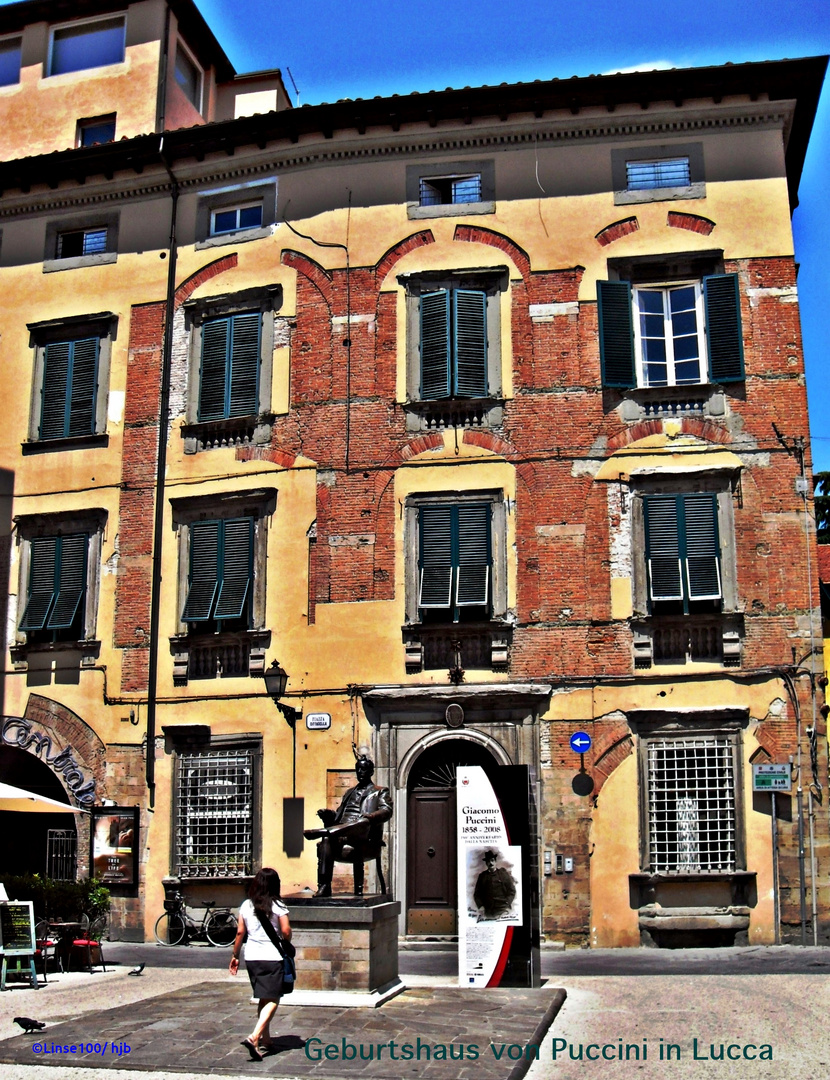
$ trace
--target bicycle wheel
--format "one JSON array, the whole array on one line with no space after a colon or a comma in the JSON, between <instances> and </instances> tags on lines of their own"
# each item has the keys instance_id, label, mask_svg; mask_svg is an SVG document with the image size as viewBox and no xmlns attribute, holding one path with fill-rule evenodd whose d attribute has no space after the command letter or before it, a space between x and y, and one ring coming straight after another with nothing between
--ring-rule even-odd
<instances>
[{"instance_id":1,"label":"bicycle wheel","mask_svg":"<svg viewBox=\"0 0 830 1080\"><path fill-rule=\"evenodd\" d=\"M185 940L187 930L185 921L181 914L174 912L164 912L155 923L154 934L158 943L165 946L178 946Z\"/></svg>"},{"instance_id":2,"label":"bicycle wheel","mask_svg":"<svg viewBox=\"0 0 830 1080\"><path fill-rule=\"evenodd\" d=\"M228 910L212 912L205 925L205 936L212 945L223 948L231 946L236 936L237 928L237 921Z\"/></svg>"}]
</instances>

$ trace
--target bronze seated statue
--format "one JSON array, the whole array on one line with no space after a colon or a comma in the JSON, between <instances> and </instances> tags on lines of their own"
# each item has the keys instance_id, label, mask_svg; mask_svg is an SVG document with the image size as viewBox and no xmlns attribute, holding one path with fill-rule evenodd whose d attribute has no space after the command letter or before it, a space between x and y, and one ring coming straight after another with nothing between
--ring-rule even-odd
<instances>
[{"instance_id":1,"label":"bronze seated statue","mask_svg":"<svg viewBox=\"0 0 830 1080\"><path fill-rule=\"evenodd\" d=\"M387 890L379 861L383 845L383 823L391 817L393 808L389 790L371 783L375 764L364 755L356 760L355 769L358 784L345 793L337 810L321 809L318 813L324 828L305 830L304 835L307 839L318 839L318 886L315 897L331 896L331 886L335 861L351 863L354 869L354 895L363 896L364 862L375 860L382 894Z\"/></svg>"}]
</instances>

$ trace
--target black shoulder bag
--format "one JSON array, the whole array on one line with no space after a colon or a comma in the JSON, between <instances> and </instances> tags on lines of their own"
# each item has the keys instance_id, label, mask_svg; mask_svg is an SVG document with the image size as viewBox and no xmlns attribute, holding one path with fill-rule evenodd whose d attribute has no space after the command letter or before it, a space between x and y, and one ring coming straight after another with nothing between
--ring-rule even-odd
<instances>
[{"instance_id":1,"label":"black shoulder bag","mask_svg":"<svg viewBox=\"0 0 830 1080\"><path fill-rule=\"evenodd\" d=\"M283 959L283 995L293 992L296 975L296 967L294 961L296 950L292 943L282 938L272 924L268 917L264 921L260 920L262 927Z\"/></svg>"}]
</instances>

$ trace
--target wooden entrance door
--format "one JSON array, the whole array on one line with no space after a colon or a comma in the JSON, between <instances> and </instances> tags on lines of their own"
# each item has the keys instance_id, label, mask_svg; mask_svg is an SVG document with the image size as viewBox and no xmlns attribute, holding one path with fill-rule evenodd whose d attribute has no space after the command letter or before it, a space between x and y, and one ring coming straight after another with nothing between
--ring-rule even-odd
<instances>
[{"instance_id":1,"label":"wooden entrance door","mask_svg":"<svg viewBox=\"0 0 830 1080\"><path fill-rule=\"evenodd\" d=\"M411 934L454 934L456 930L456 836L455 789L450 787L440 788L420 788L410 792L408 810L407 932Z\"/></svg>"}]
</instances>

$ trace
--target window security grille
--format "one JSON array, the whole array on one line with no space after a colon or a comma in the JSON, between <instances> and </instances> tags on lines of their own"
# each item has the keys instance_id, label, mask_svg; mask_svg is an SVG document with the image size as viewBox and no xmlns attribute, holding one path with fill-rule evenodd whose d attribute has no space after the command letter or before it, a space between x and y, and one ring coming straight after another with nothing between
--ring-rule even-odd
<instances>
[{"instance_id":1,"label":"window security grille","mask_svg":"<svg viewBox=\"0 0 830 1080\"><path fill-rule=\"evenodd\" d=\"M53 880L74 881L76 877L76 860L77 838L76 833L72 830L62 830L50 829L47 833L47 876Z\"/></svg>"},{"instance_id":2,"label":"window security grille","mask_svg":"<svg viewBox=\"0 0 830 1080\"><path fill-rule=\"evenodd\" d=\"M238 749L200 754L181 754L178 761L176 827L176 870L180 877L235 877L252 873L253 821L253 750Z\"/></svg>"},{"instance_id":3,"label":"window security grille","mask_svg":"<svg viewBox=\"0 0 830 1080\"><path fill-rule=\"evenodd\" d=\"M649 742L647 751L648 769L650 868L655 873L727 872L736 869L736 825L733 744L728 737L711 736L686 739L659 739Z\"/></svg>"},{"instance_id":4,"label":"window security grille","mask_svg":"<svg viewBox=\"0 0 830 1080\"><path fill-rule=\"evenodd\" d=\"M420 178L420 205L425 206L472 203L481 201L481 174L462 176Z\"/></svg>"},{"instance_id":5,"label":"window security grille","mask_svg":"<svg viewBox=\"0 0 830 1080\"><path fill-rule=\"evenodd\" d=\"M668 187L690 186L690 170L688 157L647 161L626 161L627 186L629 190L645 190Z\"/></svg>"}]
</instances>

